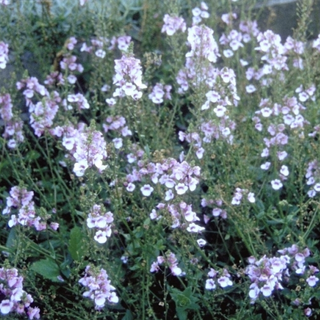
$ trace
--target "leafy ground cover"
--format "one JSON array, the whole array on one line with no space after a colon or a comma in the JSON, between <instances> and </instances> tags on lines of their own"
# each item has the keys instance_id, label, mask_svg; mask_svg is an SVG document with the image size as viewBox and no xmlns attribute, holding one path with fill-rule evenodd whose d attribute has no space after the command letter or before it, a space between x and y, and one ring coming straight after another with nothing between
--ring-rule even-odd
<instances>
[{"instance_id":1,"label":"leafy ground cover","mask_svg":"<svg viewBox=\"0 0 320 320\"><path fill-rule=\"evenodd\" d=\"M282 39L266 22L276 19L271 8L268 16L265 9L252 0L234 1L163 1L140 0L20 1L0 0L0 144L1 150L0 173L0 242L0 315L7 319L303 319L318 319L320 312L319 270L320 116L319 100L320 36L310 26L318 25L309 18L320 5L312 0L297 1L295 27L290 36Z\"/></svg>"}]
</instances>

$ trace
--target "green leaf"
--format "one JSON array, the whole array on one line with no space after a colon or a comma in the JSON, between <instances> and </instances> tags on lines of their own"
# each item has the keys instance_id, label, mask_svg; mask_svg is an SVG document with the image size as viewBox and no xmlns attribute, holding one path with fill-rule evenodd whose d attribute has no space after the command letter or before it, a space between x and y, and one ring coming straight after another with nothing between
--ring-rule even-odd
<instances>
[{"instance_id":1,"label":"green leaf","mask_svg":"<svg viewBox=\"0 0 320 320\"><path fill-rule=\"evenodd\" d=\"M50 280L54 282L60 282L62 281L57 278L60 276L60 270L58 266L54 260L48 258L44 260L40 260L36 262L31 265L31 270L41 275L45 278Z\"/></svg>"},{"instance_id":2,"label":"green leaf","mask_svg":"<svg viewBox=\"0 0 320 320\"><path fill-rule=\"evenodd\" d=\"M126 310L126 314L125 315L122 319L123 320L133 320L133 316L131 311L130 310Z\"/></svg>"},{"instance_id":3,"label":"green leaf","mask_svg":"<svg viewBox=\"0 0 320 320\"><path fill-rule=\"evenodd\" d=\"M70 253L72 258L76 261L80 261L81 258L83 254L84 249L84 245L82 232L80 228L76 226L71 230L70 235L69 245L68 249Z\"/></svg>"},{"instance_id":4,"label":"green leaf","mask_svg":"<svg viewBox=\"0 0 320 320\"><path fill-rule=\"evenodd\" d=\"M6 247L9 248L9 249L14 247L15 246L16 238L17 240L17 235L16 228L12 228L9 233L9 235L6 242Z\"/></svg>"},{"instance_id":5,"label":"green leaf","mask_svg":"<svg viewBox=\"0 0 320 320\"><path fill-rule=\"evenodd\" d=\"M187 320L188 311L187 311L183 308L181 308L177 307L176 309L178 318L180 319L178 320Z\"/></svg>"}]
</instances>

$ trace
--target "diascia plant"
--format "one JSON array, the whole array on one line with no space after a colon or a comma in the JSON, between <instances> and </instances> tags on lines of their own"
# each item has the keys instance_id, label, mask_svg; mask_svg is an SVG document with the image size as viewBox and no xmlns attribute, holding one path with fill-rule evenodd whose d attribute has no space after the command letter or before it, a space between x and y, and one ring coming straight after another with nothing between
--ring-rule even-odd
<instances>
[{"instance_id":1,"label":"diascia plant","mask_svg":"<svg viewBox=\"0 0 320 320\"><path fill-rule=\"evenodd\" d=\"M286 39L265 26L261 21L276 19L274 15L257 19L265 14L254 1L167 1L102 1L20 1L0 0L0 195L1 216L0 315L7 319L300 319L319 317L319 245L317 235L319 227L320 160L319 137L319 77L320 35L308 26L308 17L318 6L311 1L301 0L297 6L297 28Z\"/></svg>"}]
</instances>

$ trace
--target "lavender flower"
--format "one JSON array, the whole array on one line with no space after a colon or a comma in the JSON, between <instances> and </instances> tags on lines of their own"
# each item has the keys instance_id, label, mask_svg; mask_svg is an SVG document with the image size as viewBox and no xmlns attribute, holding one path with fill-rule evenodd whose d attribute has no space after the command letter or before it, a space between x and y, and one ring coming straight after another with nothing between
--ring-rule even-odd
<instances>
[{"instance_id":1,"label":"lavender flower","mask_svg":"<svg viewBox=\"0 0 320 320\"><path fill-rule=\"evenodd\" d=\"M26 315L30 319L40 319L40 309L36 307L29 307L33 300L32 296L23 290L23 277L18 275L18 270L14 268L9 269L2 267L0 270L0 293L2 297L2 300L0 304L0 313L4 315L11 313L22 314Z\"/></svg>"},{"instance_id":2,"label":"lavender flower","mask_svg":"<svg viewBox=\"0 0 320 320\"><path fill-rule=\"evenodd\" d=\"M168 36L171 36L180 30L183 32L185 32L186 28L186 24L183 18L175 16L171 16L167 14L166 13L163 19L164 23L164 24L161 30L162 33L167 33Z\"/></svg>"},{"instance_id":3,"label":"lavender flower","mask_svg":"<svg viewBox=\"0 0 320 320\"><path fill-rule=\"evenodd\" d=\"M0 42L0 69L5 69L8 61L9 48L8 44L4 43L5 42ZM1 4L6 5L8 4L8 2L4 2Z\"/></svg>"},{"instance_id":4,"label":"lavender flower","mask_svg":"<svg viewBox=\"0 0 320 320\"><path fill-rule=\"evenodd\" d=\"M136 100L142 98L142 93L140 90L144 89L148 86L142 83L142 69L140 64L140 60L136 59L129 55L123 55L121 59L115 59L115 71L116 73L113 78L113 83L118 87L113 94L114 97L120 96L118 97L130 96Z\"/></svg>"},{"instance_id":5,"label":"lavender flower","mask_svg":"<svg viewBox=\"0 0 320 320\"><path fill-rule=\"evenodd\" d=\"M102 206L100 205L94 204L88 216L87 220L87 224L88 228L93 228L97 229L96 233L94 237L95 241L96 241L101 244L104 244L111 235L111 224L113 221L113 213L109 211L110 212L105 212Z\"/></svg>"},{"instance_id":6,"label":"lavender flower","mask_svg":"<svg viewBox=\"0 0 320 320\"><path fill-rule=\"evenodd\" d=\"M192 57L196 56L199 57L203 57L207 59L211 62L216 62L219 55L218 48L217 44L213 37L213 30L207 27L202 25L203 26L194 26L188 29L188 41L191 47L191 51L186 54L186 57Z\"/></svg>"},{"instance_id":7,"label":"lavender flower","mask_svg":"<svg viewBox=\"0 0 320 320\"><path fill-rule=\"evenodd\" d=\"M108 303L115 304L119 302L119 299L115 292L115 287L112 286L106 271L102 267L99 271L95 269L88 265L85 269L85 273L84 277L79 280L80 284L86 287L87 291L86 290L83 294L84 297L87 297L94 301L95 305L95 309L99 310L103 308L107 302Z\"/></svg>"},{"instance_id":8,"label":"lavender flower","mask_svg":"<svg viewBox=\"0 0 320 320\"><path fill-rule=\"evenodd\" d=\"M7 214L12 213L12 211L17 211L18 215L15 214L11 215L11 219L9 220L8 225L11 228L18 224L29 227L33 226L37 231L41 231L47 229L47 221L50 217L50 215L43 215L39 216L36 214L36 210L34 202L32 200L34 195L33 191L28 191L22 187L15 186L11 188L9 197L7 197L7 205L2 214L6 215Z\"/></svg>"}]
</instances>

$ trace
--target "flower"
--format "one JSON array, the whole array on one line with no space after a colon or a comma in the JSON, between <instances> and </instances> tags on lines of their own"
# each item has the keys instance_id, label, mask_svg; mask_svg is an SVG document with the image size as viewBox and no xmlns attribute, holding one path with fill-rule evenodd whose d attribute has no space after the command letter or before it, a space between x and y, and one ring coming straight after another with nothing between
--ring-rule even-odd
<instances>
[{"instance_id":1,"label":"flower","mask_svg":"<svg viewBox=\"0 0 320 320\"><path fill-rule=\"evenodd\" d=\"M6 64L8 60L9 49L8 48L8 44L4 43L5 42L0 42L0 69L4 69L6 68ZM4 5L9 4L7 3L1 3Z\"/></svg>"},{"instance_id":2,"label":"flower","mask_svg":"<svg viewBox=\"0 0 320 320\"><path fill-rule=\"evenodd\" d=\"M148 87L142 83L142 68L140 64L140 60L136 59L129 55L123 55L121 59L115 59L115 74L113 78L113 83L118 87L113 94L114 97L120 96L118 97L131 96L135 100L142 98L142 93L143 92L139 91Z\"/></svg>"},{"instance_id":3,"label":"flower","mask_svg":"<svg viewBox=\"0 0 320 320\"><path fill-rule=\"evenodd\" d=\"M115 304L119 302L119 299L114 291L116 290L112 285L105 270L102 267L99 272L89 265L85 268L85 276L78 281L81 285L85 286L88 291L83 292L83 296L89 298L95 302L96 309L98 310L102 309L107 301L110 303Z\"/></svg>"},{"instance_id":4,"label":"flower","mask_svg":"<svg viewBox=\"0 0 320 320\"><path fill-rule=\"evenodd\" d=\"M147 197L150 196L154 189L153 187L152 187L148 184L147 184L142 187L140 189L143 195Z\"/></svg>"},{"instance_id":5,"label":"flower","mask_svg":"<svg viewBox=\"0 0 320 320\"><path fill-rule=\"evenodd\" d=\"M271 185L274 190L278 190L282 188L283 185L279 179L276 179L271 181Z\"/></svg>"},{"instance_id":6,"label":"flower","mask_svg":"<svg viewBox=\"0 0 320 320\"><path fill-rule=\"evenodd\" d=\"M191 47L191 51L186 54L186 57L201 56L205 57L207 59L211 62L216 62L219 55L218 48L217 44L213 37L213 30L203 25L201 26L196 26L196 25L188 29L188 41Z\"/></svg>"},{"instance_id":7,"label":"flower","mask_svg":"<svg viewBox=\"0 0 320 320\"><path fill-rule=\"evenodd\" d=\"M171 16L167 14L165 14L164 19L163 17L164 24L161 30L162 33L167 33L167 35L171 36L180 30L183 32L185 32L186 28L186 24L183 18L175 16Z\"/></svg>"},{"instance_id":8,"label":"flower","mask_svg":"<svg viewBox=\"0 0 320 320\"><path fill-rule=\"evenodd\" d=\"M314 287L317 283L319 280L316 276L313 275L309 277L306 279L306 281L310 287Z\"/></svg>"}]
</instances>

